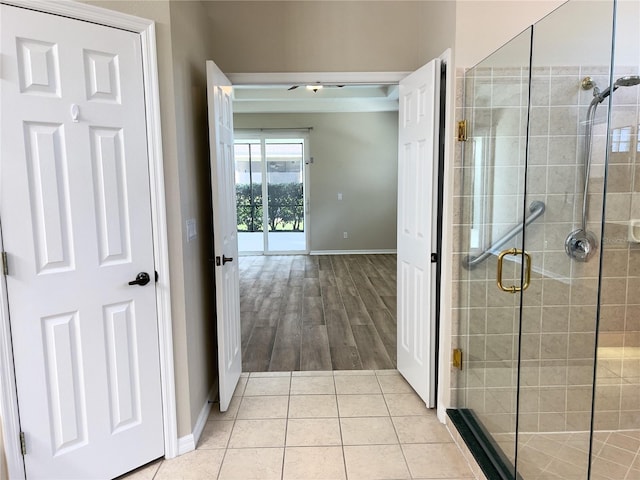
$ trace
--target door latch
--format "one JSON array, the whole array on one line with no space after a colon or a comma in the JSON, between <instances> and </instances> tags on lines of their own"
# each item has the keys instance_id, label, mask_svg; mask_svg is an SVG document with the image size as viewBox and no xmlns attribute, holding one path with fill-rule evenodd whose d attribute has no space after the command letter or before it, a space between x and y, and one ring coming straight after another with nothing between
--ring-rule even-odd
<instances>
[{"instance_id":1,"label":"door latch","mask_svg":"<svg viewBox=\"0 0 640 480\"><path fill-rule=\"evenodd\" d=\"M143 286L149 283L150 281L150 277L148 273L144 272L140 272L136 277L136 279L127 283L130 285L136 285Z\"/></svg>"},{"instance_id":2,"label":"door latch","mask_svg":"<svg viewBox=\"0 0 640 480\"><path fill-rule=\"evenodd\" d=\"M215 259L216 266L220 266L233 261L233 257L226 257L223 253L222 259L222 261L220 256L216 256Z\"/></svg>"}]
</instances>

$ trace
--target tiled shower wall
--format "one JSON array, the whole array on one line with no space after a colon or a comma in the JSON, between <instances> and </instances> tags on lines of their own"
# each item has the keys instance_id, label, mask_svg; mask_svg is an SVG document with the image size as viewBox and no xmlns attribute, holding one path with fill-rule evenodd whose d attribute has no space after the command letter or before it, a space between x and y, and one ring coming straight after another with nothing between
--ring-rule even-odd
<instances>
[{"instance_id":1,"label":"tiled shower wall","mask_svg":"<svg viewBox=\"0 0 640 480\"><path fill-rule=\"evenodd\" d=\"M609 148L609 165L607 173L605 220L603 239L603 271L600 320L598 339L598 372L596 385L595 426L596 430L617 430L640 429L640 228L635 228L640 222L640 145L638 137L640 125L640 86L618 88L612 96L611 125L612 139ZM640 74L640 68L617 68L614 73L614 79L624 76Z\"/></svg>"},{"instance_id":2,"label":"tiled shower wall","mask_svg":"<svg viewBox=\"0 0 640 480\"><path fill-rule=\"evenodd\" d=\"M530 288L523 295L520 412L520 431L533 432L589 430L597 313L599 261L597 257L586 263L571 261L564 251L565 236L579 226L582 204L584 121L593 92L580 89L581 79L589 74L603 90L609 83L608 66L534 68L532 72L529 149L526 206L536 199L545 202L546 212L527 229L525 249L532 255L534 271ZM639 346L640 278L640 243L629 242L629 221L640 217L640 169L637 165L638 113L638 87L618 90L613 97L612 129L630 127L629 146L610 153L603 252L599 347L621 348L619 359L613 350L599 350L596 428L640 428L640 361L630 348ZM495 256L471 272L459 267L469 251L469 230L473 205L472 184L473 170L467 143L464 164L461 155L456 159L456 200L461 207L455 224L458 246L454 267L456 279L454 321L459 327L453 342L465 351L466 366L457 376L458 406L481 412L485 421L490 422L492 432L514 432L519 298L498 292L495 286ZM527 100L528 71L497 68L474 72L474 81L483 85L472 89L477 98L465 100L470 109L457 111L475 127L488 123L490 128L471 128L470 136L489 134L499 146L493 153L508 156L510 168L499 173L509 172L510 192L502 184L499 199L522 219L522 200L509 202L505 194L520 195L517 184L522 186L524 141L522 104ZM598 109L594 131L588 226L600 239L604 178L607 107L605 101ZM618 69L615 76L639 72ZM489 206L499 224L501 212ZM462 93L463 78L459 76L459 97ZM490 195L480 200L490 202Z\"/></svg>"},{"instance_id":3,"label":"tiled shower wall","mask_svg":"<svg viewBox=\"0 0 640 480\"><path fill-rule=\"evenodd\" d=\"M593 93L581 89L581 79L589 75L600 85L608 84L608 67L534 67L532 72L529 162L527 189L528 199L543 200L547 207L544 216L527 230L525 249L532 255L537 274L532 283L535 293L526 292L523 299L521 359L522 363L520 419L520 429L525 432L584 431L590 428L595 351L599 264L597 256L585 263L576 262L565 254L564 242L568 234L579 227L582 210L584 136L586 112ZM592 162L587 228L599 238L602 210L603 173L606 114L606 108L600 106L594 128Z\"/></svg>"}]
</instances>

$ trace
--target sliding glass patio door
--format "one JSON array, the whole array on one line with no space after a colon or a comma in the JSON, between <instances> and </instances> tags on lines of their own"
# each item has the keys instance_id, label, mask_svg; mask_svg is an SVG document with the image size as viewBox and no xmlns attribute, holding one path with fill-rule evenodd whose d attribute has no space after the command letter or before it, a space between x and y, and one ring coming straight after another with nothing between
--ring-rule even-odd
<instances>
[{"instance_id":1,"label":"sliding glass patio door","mask_svg":"<svg viewBox=\"0 0 640 480\"><path fill-rule=\"evenodd\" d=\"M308 253L308 230L307 225L308 207L306 182L308 158L306 133L288 132L248 134L236 132L235 150L236 172L236 192L238 219L238 232L239 252L244 254L295 253Z\"/></svg>"}]
</instances>

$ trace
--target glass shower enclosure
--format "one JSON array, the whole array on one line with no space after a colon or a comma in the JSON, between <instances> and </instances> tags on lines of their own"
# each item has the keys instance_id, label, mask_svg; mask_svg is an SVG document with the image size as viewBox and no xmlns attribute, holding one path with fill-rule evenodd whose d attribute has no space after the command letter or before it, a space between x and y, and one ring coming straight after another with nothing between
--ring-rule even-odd
<instances>
[{"instance_id":1,"label":"glass shower enclosure","mask_svg":"<svg viewBox=\"0 0 640 480\"><path fill-rule=\"evenodd\" d=\"M463 354L462 368L454 374L457 408L448 412L489 479L640 479L640 140L640 1L569 1L465 73L460 83L465 104L457 114L467 122L467 139L462 145L456 169L459 215L454 227L458 240L455 262L455 345Z\"/></svg>"}]
</instances>

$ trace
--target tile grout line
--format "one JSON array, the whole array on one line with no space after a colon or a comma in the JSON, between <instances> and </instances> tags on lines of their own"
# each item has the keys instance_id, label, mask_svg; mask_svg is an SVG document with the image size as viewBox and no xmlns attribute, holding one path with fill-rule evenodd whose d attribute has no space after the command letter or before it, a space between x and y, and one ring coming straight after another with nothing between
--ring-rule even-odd
<instances>
[{"instance_id":1,"label":"tile grout line","mask_svg":"<svg viewBox=\"0 0 640 480\"><path fill-rule=\"evenodd\" d=\"M238 409L235 413L232 420L233 424L232 424L230 433L225 445L224 450L223 457L222 457L216 478L219 480L221 475L224 462L227 457L227 453L229 449L229 446L231 438L235 429L236 423L238 416L241 407L244 402L244 395L249 382L250 375L246 376L246 381L239 396L240 398L239 402Z\"/></svg>"},{"instance_id":2,"label":"tile grout line","mask_svg":"<svg viewBox=\"0 0 640 480\"><path fill-rule=\"evenodd\" d=\"M398 440L398 445L406 468L410 479L414 478L413 477L403 448L395 425L392 418L388 403L387 398L385 394L378 375L376 371L375 376L383 397L387 411L389 414L389 419L396 435L396 439Z\"/></svg>"},{"instance_id":3,"label":"tile grout line","mask_svg":"<svg viewBox=\"0 0 640 480\"><path fill-rule=\"evenodd\" d=\"M346 462L345 448L343 434L342 430L342 426L340 410L338 400L338 395L336 382L336 378L335 374L332 375L333 379L336 407L337 415L337 419L340 432L341 448L342 453L343 465L345 476L345 480L348 480L348 474Z\"/></svg>"},{"instance_id":4,"label":"tile grout line","mask_svg":"<svg viewBox=\"0 0 640 480\"><path fill-rule=\"evenodd\" d=\"M287 451L287 440L288 428L290 409L291 396L291 392L293 377L292 372L290 372L288 393L287 406L286 416L285 423L285 428L283 444L283 453L281 467L281 474L280 476L281 480L284 480L285 464L286 457Z\"/></svg>"}]
</instances>

